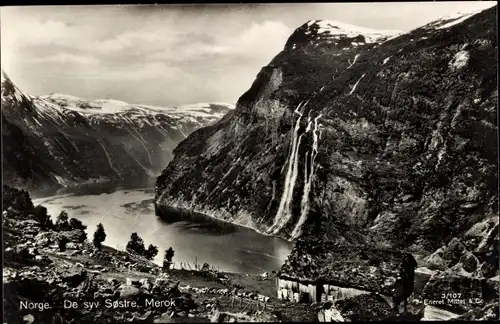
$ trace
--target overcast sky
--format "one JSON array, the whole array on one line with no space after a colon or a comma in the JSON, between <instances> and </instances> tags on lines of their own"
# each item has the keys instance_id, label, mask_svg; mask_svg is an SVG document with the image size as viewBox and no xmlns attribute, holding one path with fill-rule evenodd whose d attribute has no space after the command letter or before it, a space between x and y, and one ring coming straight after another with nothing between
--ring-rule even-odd
<instances>
[{"instance_id":1,"label":"overcast sky","mask_svg":"<svg viewBox=\"0 0 500 324\"><path fill-rule=\"evenodd\" d=\"M376 29L393 29L407 31L441 17L460 11L469 11L493 6L496 2L465 2L359 3L232 5L105 6L13 7L1 7L1 67L21 89L33 95L64 93L90 99L109 98L138 103L167 106L200 102L235 102L250 86L261 67L266 65L279 52L294 29L311 19L328 19Z\"/></svg>"}]
</instances>

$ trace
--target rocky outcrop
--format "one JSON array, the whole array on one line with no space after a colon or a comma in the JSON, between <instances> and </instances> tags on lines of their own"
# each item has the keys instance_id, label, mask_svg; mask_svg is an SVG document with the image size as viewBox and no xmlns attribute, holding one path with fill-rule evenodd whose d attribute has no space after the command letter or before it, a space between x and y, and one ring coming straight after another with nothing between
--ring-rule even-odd
<instances>
[{"instance_id":1,"label":"rocky outcrop","mask_svg":"<svg viewBox=\"0 0 500 324\"><path fill-rule=\"evenodd\" d=\"M496 71L497 33L495 7L476 14L433 22L405 34L378 33L358 30L348 34L334 22L309 22L296 30L283 50L259 74L249 90L241 96L235 109L214 125L197 130L174 150L175 158L156 181L156 204L189 209L267 233L292 239L309 233L333 240L346 231L368 230L380 246L402 248L424 255L430 254L454 238L461 238L470 227L497 216L497 151L496 134L497 78ZM474 263L469 256L466 263Z\"/></svg>"},{"instance_id":2,"label":"rocky outcrop","mask_svg":"<svg viewBox=\"0 0 500 324\"><path fill-rule=\"evenodd\" d=\"M132 256L123 259L114 254L103 251L90 252L92 246L79 234L78 230L66 231L43 230L31 212L33 208L28 192L4 186L3 217L3 230L12 235L4 239L4 261L3 282L5 295L4 302L4 321L18 323L22 320L36 322L70 321L100 323L115 321L145 321L150 322L163 316L168 318L194 316L197 306L190 295L179 290L179 282L174 282L166 276L158 276L159 267L154 265L148 273L143 272L152 262L140 261ZM128 272L126 266L131 270L142 271L145 276L155 275L154 280L146 278L135 280L127 277L124 283L120 284L116 278L103 277L98 275L113 269L117 277L122 279ZM67 243L69 251L69 244L74 244L72 251L60 252L56 242L62 235L79 243ZM71 258L75 251L85 255L83 263L75 263ZM62 257L62 262L56 257L54 261L47 255ZM79 305L72 308L65 307L68 303ZM89 262L93 260L100 262L92 267ZM93 305L92 312L84 303ZM134 301L138 307L129 306ZM29 231L32 227L38 231ZM128 261L137 261L133 265ZM100 264L107 264L106 268Z\"/></svg>"},{"instance_id":3,"label":"rocky outcrop","mask_svg":"<svg viewBox=\"0 0 500 324\"><path fill-rule=\"evenodd\" d=\"M97 100L91 101L71 96L58 94L35 97L21 91L2 70L1 90L2 94L2 149L3 181L8 184L29 189L39 189L59 187L68 187L85 184L114 183L139 185L156 176L172 158L171 150L195 129L214 123L232 108L230 104L200 104L169 108L130 104L115 100Z\"/></svg>"}]
</instances>

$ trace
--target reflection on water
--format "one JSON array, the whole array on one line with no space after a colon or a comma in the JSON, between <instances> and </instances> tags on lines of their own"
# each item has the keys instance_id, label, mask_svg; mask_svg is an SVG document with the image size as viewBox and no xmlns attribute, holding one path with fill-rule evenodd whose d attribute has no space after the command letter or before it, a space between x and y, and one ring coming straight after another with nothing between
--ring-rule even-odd
<instances>
[{"instance_id":1,"label":"reflection on water","mask_svg":"<svg viewBox=\"0 0 500 324\"><path fill-rule=\"evenodd\" d=\"M239 231L242 227L226 222L220 221L216 219L208 217L204 215L186 210L169 207L155 207L155 213L162 221L168 224L179 223L176 225L192 232L197 231L206 235L227 235Z\"/></svg>"},{"instance_id":2,"label":"reflection on water","mask_svg":"<svg viewBox=\"0 0 500 324\"><path fill-rule=\"evenodd\" d=\"M126 189L137 190L138 187L145 190L148 193L152 193L151 197L154 197L154 185L157 178L148 178L137 181L135 179L132 186L126 183L119 184L111 182L107 180L95 183L81 184L74 186L53 189L35 190L29 190L31 198L40 199L47 197L59 196L71 194L79 196L86 195L98 195L104 193L112 193L118 190Z\"/></svg>"},{"instance_id":3,"label":"reflection on water","mask_svg":"<svg viewBox=\"0 0 500 324\"><path fill-rule=\"evenodd\" d=\"M88 226L87 233L91 238L98 223L102 223L107 234L105 244L117 248L123 249L128 241L132 232L137 232L143 239L146 246L151 244L158 246L160 252L155 261L161 263L164 250L171 247L175 250L174 261L177 267L181 262L193 264L196 259L198 263L207 262L225 271L246 273L278 270L291 250L292 244L279 238L262 235L251 230L228 223L212 219L203 215L177 210L170 210L167 218L161 219L155 215L155 210L153 202L154 189L147 189L107 191L97 193L81 192L36 199L34 204L43 204L54 218L63 210L67 211L70 217L74 217L79 219Z\"/></svg>"}]
</instances>

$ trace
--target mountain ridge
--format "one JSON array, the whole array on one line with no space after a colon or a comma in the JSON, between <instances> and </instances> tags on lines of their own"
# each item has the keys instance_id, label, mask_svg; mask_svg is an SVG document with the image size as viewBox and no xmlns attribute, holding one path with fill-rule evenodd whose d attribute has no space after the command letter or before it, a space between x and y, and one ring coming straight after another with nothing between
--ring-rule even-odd
<instances>
[{"instance_id":1,"label":"mountain ridge","mask_svg":"<svg viewBox=\"0 0 500 324\"><path fill-rule=\"evenodd\" d=\"M4 181L10 184L31 189L44 189L60 187L69 187L97 183L119 183L126 182L130 185L141 184L148 179L155 177L171 158L171 150L193 130L215 122L234 107L230 104L214 103L204 103L175 107L158 107L146 105L129 104L118 100L103 99L91 101L65 94L52 94L35 97L25 93L16 86L2 69L2 123L5 129L2 133L4 148L2 159L5 170Z\"/></svg>"}]
</instances>

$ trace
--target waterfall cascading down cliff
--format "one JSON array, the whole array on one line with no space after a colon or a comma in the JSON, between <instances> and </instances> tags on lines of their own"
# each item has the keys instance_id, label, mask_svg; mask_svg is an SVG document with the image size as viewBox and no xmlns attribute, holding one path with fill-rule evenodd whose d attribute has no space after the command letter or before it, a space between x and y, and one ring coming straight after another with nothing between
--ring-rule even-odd
<instances>
[{"instance_id":1,"label":"waterfall cascading down cliff","mask_svg":"<svg viewBox=\"0 0 500 324\"><path fill-rule=\"evenodd\" d=\"M298 174L298 151L303 134L297 138L298 132L300 128L300 123L303 113L298 109L304 109L308 102L303 105L299 104L294 112L299 115L295 127L292 127L292 144L290 150L290 155L288 161L288 168L283 191L279 207L272 226L267 231L268 234L276 234L281 230L291 217L290 206L296 179Z\"/></svg>"},{"instance_id":2,"label":"waterfall cascading down cliff","mask_svg":"<svg viewBox=\"0 0 500 324\"><path fill-rule=\"evenodd\" d=\"M292 127L292 141L289 158L287 162L288 166L283 192L277 214L272 225L267 231L268 234L277 234L290 220L292 216L291 207L291 202L293 198L293 193L298 174L299 149L301 141L303 135L311 131L313 138L313 142L311 150L306 153L305 161L304 180L304 189L301 205L301 214L297 224L294 228L291 237L293 239L298 237L301 233L301 229L306 220L309 209L309 196L313 180L315 167L314 163L318 152L318 140L319 138L318 121L321 117L321 113L312 121L309 115L307 127L304 133L297 137L301 119L304 114L298 110L301 109L303 111L308 102L303 105L301 103L294 112L299 115L295 127ZM308 174L308 164L311 168Z\"/></svg>"},{"instance_id":3,"label":"waterfall cascading down cliff","mask_svg":"<svg viewBox=\"0 0 500 324\"><path fill-rule=\"evenodd\" d=\"M131 128L134 132L134 133L138 135L138 137L133 134L128 128L127 131L127 132L141 144L145 151L147 155L150 165L153 165L152 159L151 158L150 153L147 147L147 143L142 136L138 133L136 129L132 126Z\"/></svg>"},{"instance_id":4,"label":"waterfall cascading down cliff","mask_svg":"<svg viewBox=\"0 0 500 324\"><path fill-rule=\"evenodd\" d=\"M104 144L101 139L97 139L97 141L100 145L102 148L107 159L108 163L111 168L119 177L121 179L123 178L121 173L119 171L114 165L108 151L107 150Z\"/></svg>"},{"instance_id":5,"label":"waterfall cascading down cliff","mask_svg":"<svg viewBox=\"0 0 500 324\"><path fill-rule=\"evenodd\" d=\"M309 210L309 194L311 189L314 173L315 168L314 164L318 151L318 119L321 118L321 114L314 118L314 129L312 130L313 140L313 145L310 154L306 154L305 165L304 189L301 204L301 215L291 235L292 239L298 238L302 232L302 226L306 221ZM307 161L310 157L310 167L309 178L307 171ZM310 123L306 131L306 132L310 130Z\"/></svg>"}]
</instances>

